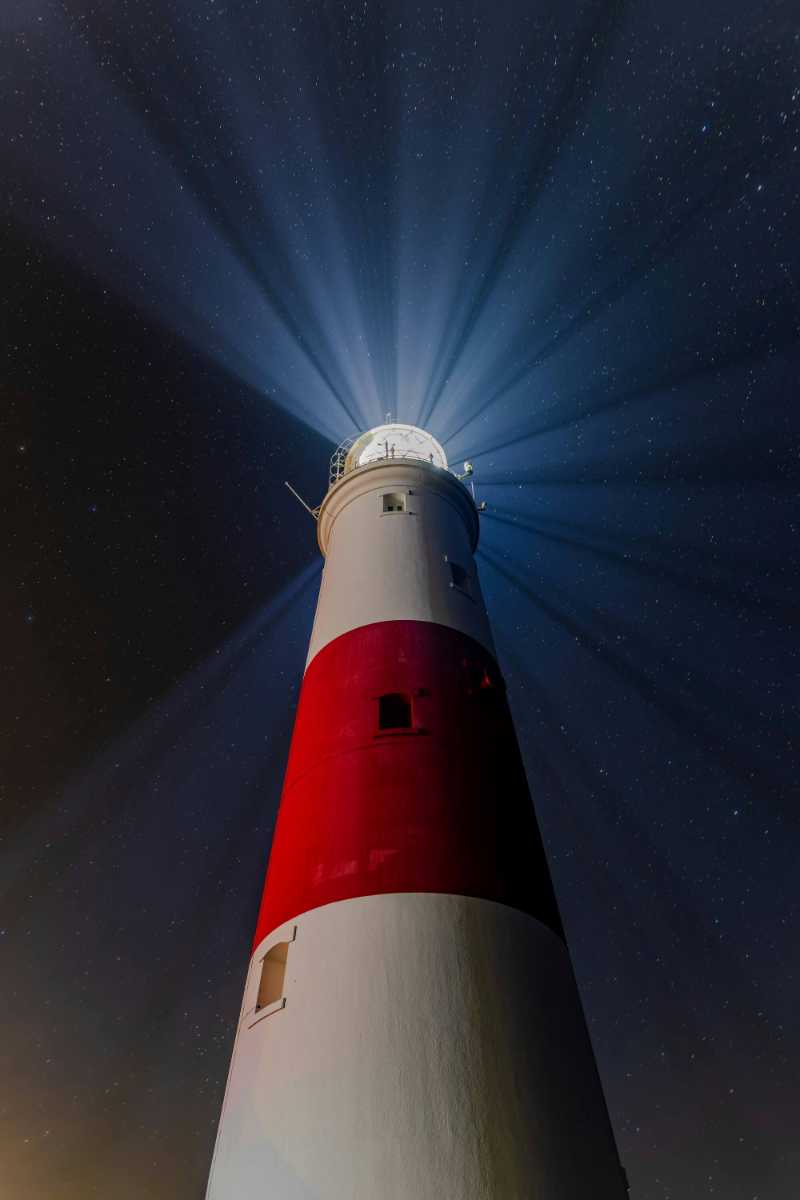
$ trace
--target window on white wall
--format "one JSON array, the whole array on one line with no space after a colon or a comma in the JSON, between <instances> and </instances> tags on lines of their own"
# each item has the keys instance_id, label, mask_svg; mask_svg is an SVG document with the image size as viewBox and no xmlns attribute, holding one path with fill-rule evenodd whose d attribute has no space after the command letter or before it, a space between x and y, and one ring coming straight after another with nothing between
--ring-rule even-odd
<instances>
[{"instance_id":1,"label":"window on white wall","mask_svg":"<svg viewBox=\"0 0 800 1200\"><path fill-rule=\"evenodd\" d=\"M382 496L382 513L402 513L406 511L406 495L403 493L384 493Z\"/></svg>"},{"instance_id":2,"label":"window on white wall","mask_svg":"<svg viewBox=\"0 0 800 1200\"><path fill-rule=\"evenodd\" d=\"M450 587L455 588L467 595L471 597L471 580L470 575L467 569L461 565L450 560L446 560L450 575Z\"/></svg>"},{"instance_id":3,"label":"window on white wall","mask_svg":"<svg viewBox=\"0 0 800 1200\"><path fill-rule=\"evenodd\" d=\"M263 960L256 1007L256 1011L278 1002L283 996L287 960L290 941L276 943L268 952Z\"/></svg>"}]
</instances>

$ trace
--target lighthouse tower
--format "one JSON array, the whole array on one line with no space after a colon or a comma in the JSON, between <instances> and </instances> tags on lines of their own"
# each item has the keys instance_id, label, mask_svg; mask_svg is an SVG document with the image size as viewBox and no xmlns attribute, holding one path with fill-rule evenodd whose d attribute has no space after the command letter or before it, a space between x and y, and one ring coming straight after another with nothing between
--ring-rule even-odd
<instances>
[{"instance_id":1,"label":"lighthouse tower","mask_svg":"<svg viewBox=\"0 0 800 1200\"><path fill-rule=\"evenodd\" d=\"M480 518L470 491L449 469L442 447L425 430L388 423L339 448L332 461L331 486L315 515L325 566L206 1200L623 1200L626 1191L575 984L473 560Z\"/></svg>"}]
</instances>

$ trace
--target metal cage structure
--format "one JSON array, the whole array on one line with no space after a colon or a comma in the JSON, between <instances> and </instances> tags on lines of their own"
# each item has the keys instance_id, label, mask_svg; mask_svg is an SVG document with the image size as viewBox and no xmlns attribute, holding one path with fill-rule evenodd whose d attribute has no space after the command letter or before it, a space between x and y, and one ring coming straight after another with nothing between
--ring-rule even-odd
<instances>
[{"instance_id":1,"label":"metal cage structure","mask_svg":"<svg viewBox=\"0 0 800 1200\"><path fill-rule=\"evenodd\" d=\"M346 468L346 460L349 451L361 434L354 434L340 442L330 460L329 473L329 488L333 486L345 474Z\"/></svg>"}]
</instances>

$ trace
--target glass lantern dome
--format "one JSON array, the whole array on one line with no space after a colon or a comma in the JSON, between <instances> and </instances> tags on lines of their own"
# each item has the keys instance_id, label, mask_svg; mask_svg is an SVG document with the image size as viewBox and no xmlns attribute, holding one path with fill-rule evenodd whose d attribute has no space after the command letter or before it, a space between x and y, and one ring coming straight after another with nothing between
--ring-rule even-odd
<instances>
[{"instance_id":1,"label":"glass lantern dome","mask_svg":"<svg viewBox=\"0 0 800 1200\"><path fill-rule=\"evenodd\" d=\"M394 422L380 425L341 443L331 459L330 481L332 485L345 474L372 463L388 459L410 459L427 462L442 469L448 470L448 462L441 444L428 432L416 426Z\"/></svg>"}]
</instances>

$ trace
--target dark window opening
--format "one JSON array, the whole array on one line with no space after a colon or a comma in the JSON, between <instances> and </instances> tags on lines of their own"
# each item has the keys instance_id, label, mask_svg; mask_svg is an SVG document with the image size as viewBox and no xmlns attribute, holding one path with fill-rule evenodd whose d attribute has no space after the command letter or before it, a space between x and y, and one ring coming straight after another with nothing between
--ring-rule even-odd
<instances>
[{"instance_id":1,"label":"dark window opening","mask_svg":"<svg viewBox=\"0 0 800 1200\"><path fill-rule=\"evenodd\" d=\"M405 512L406 508L406 496L402 493L387 493L382 495L382 511L386 513Z\"/></svg>"},{"instance_id":2,"label":"dark window opening","mask_svg":"<svg viewBox=\"0 0 800 1200\"><path fill-rule=\"evenodd\" d=\"M384 694L378 698L379 711L378 724L380 730L392 729L411 728L412 720L411 700L408 695L397 693Z\"/></svg>"},{"instance_id":3,"label":"dark window opening","mask_svg":"<svg viewBox=\"0 0 800 1200\"><path fill-rule=\"evenodd\" d=\"M451 577L451 585L460 589L469 592L469 586L470 580L468 571L460 565L451 561L448 561Z\"/></svg>"},{"instance_id":4,"label":"dark window opening","mask_svg":"<svg viewBox=\"0 0 800 1200\"><path fill-rule=\"evenodd\" d=\"M256 1011L275 1003L283 997L284 984L288 951L290 943L287 941L278 943L269 950L262 963L262 969L256 1006Z\"/></svg>"}]
</instances>

